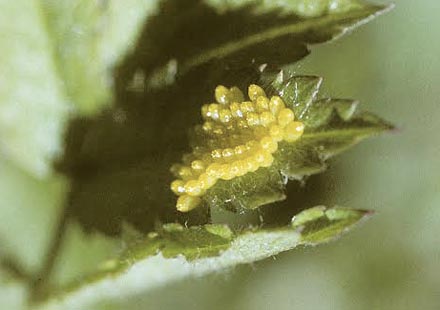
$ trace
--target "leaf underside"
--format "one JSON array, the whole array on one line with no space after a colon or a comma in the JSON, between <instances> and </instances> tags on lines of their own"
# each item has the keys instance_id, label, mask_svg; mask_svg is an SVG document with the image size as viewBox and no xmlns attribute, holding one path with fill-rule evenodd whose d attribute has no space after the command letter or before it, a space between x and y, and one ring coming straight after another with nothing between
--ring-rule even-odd
<instances>
[{"instance_id":1,"label":"leaf underside","mask_svg":"<svg viewBox=\"0 0 440 310\"><path fill-rule=\"evenodd\" d=\"M223 270L241 264L254 262L303 245L316 245L327 242L346 232L359 222L366 219L371 215L370 211L343 208L339 207L329 208L318 206L302 212L294 217L291 224L278 228L250 228L239 231L233 231L224 225L208 225L186 228L178 224L168 224L145 238L141 238L133 242L128 250L121 255L119 259L106 262L102 265L102 272L85 280L88 285L83 287L84 281L78 283L59 291L57 297L44 304L41 309L74 309L74 307L91 308L102 300L109 302L113 299L136 293L137 294L189 276L201 276L208 273ZM113 295L106 289L109 285L118 291L118 296ZM159 279L152 274L160 274Z\"/></svg>"}]
</instances>

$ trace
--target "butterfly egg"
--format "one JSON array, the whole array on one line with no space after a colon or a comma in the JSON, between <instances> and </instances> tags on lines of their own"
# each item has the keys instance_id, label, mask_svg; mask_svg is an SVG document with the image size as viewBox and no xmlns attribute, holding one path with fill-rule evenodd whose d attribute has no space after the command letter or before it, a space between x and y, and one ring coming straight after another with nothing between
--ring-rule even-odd
<instances>
[{"instance_id":1,"label":"butterfly egg","mask_svg":"<svg viewBox=\"0 0 440 310\"><path fill-rule=\"evenodd\" d=\"M241 167L239 166L238 161L234 161L236 162L232 162L229 167L231 174L235 177L239 175L241 171Z\"/></svg>"},{"instance_id":2,"label":"butterfly egg","mask_svg":"<svg viewBox=\"0 0 440 310\"><path fill-rule=\"evenodd\" d=\"M257 85L253 84L251 84L248 88L248 94L249 98L253 101L256 101L259 96L263 96L266 97L266 95L263 89Z\"/></svg>"},{"instance_id":3,"label":"butterfly egg","mask_svg":"<svg viewBox=\"0 0 440 310\"><path fill-rule=\"evenodd\" d=\"M282 140L283 140L284 136L284 131L282 127L278 125L274 124L270 126L269 132L270 136L274 139L274 141L278 142Z\"/></svg>"},{"instance_id":4,"label":"butterfly egg","mask_svg":"<svg viewBox=\"0 0 440 310\"><path fill-rule=\"evenodd\" d=\"M274 153L278 148L278 143L275 141L274 141L272 137L268 136L263 138L260 141L261 148L266 151L270 153Z\"/></svg>"},{"instance_id":5,"label":"butterfly egg","mask_svg":"<svg viewBox=\"0 0 440 310\"><path fill-rule=\"evenodd\" d=\"M229 165L227 164L220 164L218 168L217 167L218 171L219 179L226 180L228 180L232 179L233 176L230 173L229 169ZM208 174L208 171L207 172Z\"/></svg>"},{"instance_id":6,"label":"butterfly egg","mask_svg":"<svg viewBox=\"0 0 440 310\"><path fill-rule=\"evenodd\" d=\"M273 158L272 154L271 154L264 150L260 150L254 155L254 159L255 161L258 165L258 167L268 167L272 164L274 159Z\"/></svg>"},{"instance_id":7,"label":"butterfly egg","mask_svg":"<svg viewBox=\"0 0 440 310\"><path fill-rule=\"evenodd\" d=\"M262 112L259 117L260 117L260 124L265 127L267 127L271 124L275 122L276 120L275 116L270 112L268 111L264 112Z\"/></svg>"},{"instance_id":8,"label":"butterfly egg","mask_svg":"<svg viewBox=\"0 0 440 310\"><path fill-rule=\"evenodd\" d=\"M248 168L247 163L243 160L239 160L234 163L237 168L238 171L236 175L238 176L242 176L246 174L248 172Z\"/></svg>"},{"instance_id":9,"label":"butterfly egg","mask_svg":"<svg viewBox=\"0 0 440 310\"><path fill-rule=\"evenodd\" d=\"M255 162L259 164L257 165L261 165L261 163L265 161L265 154L267 153L261 150L260 150L258 151L254 154L254 156Z\"/></svg>"},{"instance_id":10,"label":"butterfly egg","mask_svg":"<svg viewBox=\"0 0 440 310\"><path fill-rule=\"evenodd\" d=\"M287 142L293 142L299 139L302 135L304 131L304 124L301 122L292 122L285 127L284 138Z\"/></svg>"},{"instance_id":11,"label":"butterfly egg","mask_svg":"<svg viewBox=\"0 0 440 310\"><path fill-rule=\"evenodd\" d=\"M229 96L231 101L236 102L241 102L245 100L244 95L242 91L237 87L234 86L229 89Z\"/></svg>"},{"instance_id":12,"label":"butterfly egg","mask_svg":"<svg viewBox=\"0 0 440 310\"><path fill-rule=\"evenodd\" d=\"M221 179L224 180L231 180L236 177L237 177L237 175L236 173L238 172L232 164L232 163L225 165Z\"/></svg>"},{"instance_id":13,"label":"butterfly egg","mask_svg":"<svg viewBox=\"0 0 440 310\"><path fill-rule=\"evenodd\" d=\"M269 153L265 153L264 156L264 160L265 161L261 162L261 167L269 167L273 164L274 160L274 159L273 155Z\"/></svg>"},{"instance_id":14,"label":"butterfly egg","mask_svg":"<svg viewBox=\"0 0 440 310\"><path fill-rule=\"evenodd\" d=\"M255 172L260 166L260 164L255 160L255 156L252 156L246 159L246 170L249 172Z\"/></svg>"},{"instance_id":15,"label":"butterfly egg","mask_svg":"<svg viewBox=\"0 0 440 310\"><path fill-rule=\"evenodd\" d=\"M206 174L212 177L217 178L217 179L221 177L221 175L222 165L218 163L214 163L210 165L209 165L207 169L206 170Z\"/></svg>"},{"instance_id":16,"label":"butterfly egg","mask_svg":"<svg viewBox=\"0 0 440 310\"><path fill-rule=\"evenodd\" d=\"M230 104L229 108L233 117L240 118L244 116L244 115L241 109L240 108L240 104L238 102L234 102Z\"/></svg>"},{"instance_id":17,"label":"butterfly egg","mask_svg":"<svg viewBox=\"0 0 440 310\"><path fill-rule=\"evenodd\" d=\"M267 97L263 96L259 96L256 100L256 104L255 104L257 112L261 112L268 111L269 109L269 100Z\"/></svg>"},{"instance_id":18,"label":"butterfly egg","mask_svg":"<svg viewBox=\"0 0 440 310\"><path fill-rule=\"evenodd\" d=\"M239 155L237 156L244 154L247 150L245 145L239 145L235 147L234 150L235 155Z\"/></svg>"},{"instance_id":19,"label":"butterfly egg","mask_svg":"<svg viewBox=\"0 0 440 310\"><path fill-rule=\"evenodd\" d=\"M210 188L216 184L217 178L204 173L199 176L198 180L203 190L206 190Z\"/></svg>"},{"instance_id":20,"label":"butterfly egg","mask_svg":"<svg viewBox=\"0 0 440 310\"><path fill-rule=\"evenodd\" d=\"M199 206L201 203L201 199L198 197L191 196L187 195L183 195L178 198L176 205L177 210L181 212L188 212Z\"/></svg>"},{"instance_id":21,"label":"butterfly egg","mask_svg":"<svg viewBox=\"0 0 440 310\"><path fill-rule=\"evenodd\" d=\"M249 101L245 101L240 104L240 108L243 113L245 114L250 112L254 112L255 108L253 103Z\"/></svg>"},{"instance_id":22,"label":"butterfly egg","mask_svg":"<svg viewBox=\"0 0 440 310\"><path fill-rule=\"evenodd\" d=\"M279 113L277 118L278 120L278 124L282 127L284 127L290 123L294 120L294 115L293 111L287 108L283 108Z\"/></svg>"},{"instance_id":23,"label":"butterfly egg","mask_svg":"<svg viewBox=\"0 0 440 310\"><path fill-rule=\"evenodd\" d=\"M257 126L260 124L260 119L258 114L253 112L249 112L246 116L246 119L248 126L252 127Z\"/></svg>"},{"instance_id":24,"label":"butterfly egg","mask_svg":"<svg viewBox=\"0 0 440 310\"><path fill-rule=\"evenodd\" d=\"M184 184L185 193L191 196L200 196L202 195L204 191L201 183L197 180L189 180Z\"/></svg>"},{"instance_id":25,"label":"butterfly egg","mask_svg":"<svg viewBox=\"0 0 440 310\"><path fill-rule=\"evenodd\" d=\"M205 163L201 160L195 160L191 162L191 168L194 170L199 172L205 169Z\"/></svg>"},{"instance_id":26,"label":"butterfly egg","mask_svg":"<svg viewBox=\"0 0 440 310\"><path fill-rule=\"evenodd\" d=\"M214 93L216 101L221 104L225 104L229 103L229 89L222 85L218 85L220 86L217 86Z\"/></svg>"},{"instance_id":27,"label":"butterfly egg","mask_svg":"<svg viewBox=\"0 0 440 310\"><path fill-rule=\"evenodd\" d=\"M280 111L285 107L283 100L278 96L272 96L269 102L269 108L273 115L277 116Z\"/></svg>"},{"instance_id":28,"label":"butterfly egg","mask_svg":"<svg viewBox=\"0 0 440 310\"><path fill-rule=\"evenodd\" d=\"M219 105L214 103L213 103L208 106L208 111L209 117L215 120L217 120L219 117Z\"/></svg>"},{"instance_id":29,"label":"butterfly egg","mask_svg":"<svg viewBox=\"0 0 440 310\"><path fill-rule=\"evenodd\" d=\"M184 166L179 169L178 174L179 177L184 180L187 180L193 177L192 169L190 167Z\"/></svg>"},{"instance_id":30,"label":"butterfly egg","mask_svg":"<svg viewBox=\"0 0 440 310\"><path fill-rule=\"evenodd\" d=\"M203 118L204 119L208 119L210 116L209 110L209 106L210 105L206 104L202 106L201 110L201 114Z\"/></svg>"},{"instance_id":31,"label":"butterfly egg","mask_svg":"<svg viewBox=\"0 0 440 310\"><path fill-rule=\"evenodd\" d=\"M181 180L176 180L172 182L170 186L171 190L177 195L181 195L181 194L185 193L185 187L184 189L185 183L185 182Z\"/></svg>"},{"instance_id":32,"label":"butterfly egg","mask_svg":"<svg viewBox=\"0 0 440 310\"><path fill-rule=\"evenodd\" d=\"M227 148L223 150L222 153L222 157L225 158L229 158L234 155L234 150L231 148Z\"/></svg>"},{"instance_id":33,"label":"butterfly egg","mask_svg":"<svg viewBox=\"0 0 440 310\"><path fill-rule=\"evenodd\" d=\"M211 156L214 160L216 159L220 159L222 156L222 150L218 149L215 149L211 151Z\"/></svg>"},{"instance_id":34,"label":"butterfly egg","mask_svg":"<svg viewBox=\"0 0 440 310\"><path fill-rule=\"evenodd\" d=\"M214 127L214 123L209 121L207 121L203 124L202 129L203 131L208 132L213 131Z\"/></svg>"},{"instance_id":35,"label":"butterfly egg","mask_svg":"<svg viewBox=\"0 0 440 310\"><path fill-rule=\"evenodd\" d=\"M256 151L259 147L259 143L257 141L253 140L247 142L246 141L245 146L247 150L253 152L251 151Z\"/></svg>"},{"instance_id":36,"label":"butterfly egg","mask_svg":"<svg viewBox=\"0 0 440 310\"><path fill-rule=\"evenodd\" d=\"M225 123L226 123L230 122L232 118L232 114L230 110L228 109L223 109L219 111L219 118L220 122Z\"/></svg>"},{"instance_id":37,"label":"butterfly egg","mask_svg":"<svg viewBox=\"0 0 440 310\"><path fill-rule=\"evenodd\" d=\"M248 124L246 120L241 119L237 121L237 127L241 129L245 129L248 128Z\"/></svg>"}]
</instances>

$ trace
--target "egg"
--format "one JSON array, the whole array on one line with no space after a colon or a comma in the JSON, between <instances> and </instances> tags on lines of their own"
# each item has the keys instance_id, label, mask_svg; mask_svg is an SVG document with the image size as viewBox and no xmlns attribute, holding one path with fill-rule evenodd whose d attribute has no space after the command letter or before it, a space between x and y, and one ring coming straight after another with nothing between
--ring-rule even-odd
<instances>
[{"instance_id":1,"label":"egg","mask_svg":"<svg viewBox=\"0 0 440 310\"><path fill-rule=\"evenodd\" d=\"M180 212L188 212L201 205L203 201L203 195L220 180L231 180L264 167L270 167L274 161L274 154L278 149L279 142L284 141L292 143L300 139L304 131L304 124L296 119L293 111L287 107L281 97L277 96L267 97L265 92L260 86L253 84L248 87L248 94L249 100L245 101L243 92L236 87L228 88L220 84L214 91L216 103L204 104L201 109L203 124L198 126L198 132L202 132L207 137L202 145L194 146L192 153L183 155L181 164L174 164L170 170L176 178L170 185L171 190L178 196L176 207Z\"/></svg>"}]
</instances>

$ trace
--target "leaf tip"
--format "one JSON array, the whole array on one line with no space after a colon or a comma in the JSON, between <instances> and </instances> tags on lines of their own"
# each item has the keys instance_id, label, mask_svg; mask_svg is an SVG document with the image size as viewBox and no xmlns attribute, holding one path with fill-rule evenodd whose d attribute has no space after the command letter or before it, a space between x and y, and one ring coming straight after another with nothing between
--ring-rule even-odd
<instances>
[{"instance_id":1,"label":"leaf tip","mask_svg":"<svg viewBox=\"0 0 440 310\"><path fill-rule=\"evenodd\" d=\"M292 227L297 229L301 234L302 243L308 245L315 245L328 242L337 239L343 234L347 232L355 226L363 222L369 218L374 214L374 211L369 210L345 208L337 206L330 208L323 206L318 206L303 211L296 215L292 220Z\"/></svg>"}]
</instances>

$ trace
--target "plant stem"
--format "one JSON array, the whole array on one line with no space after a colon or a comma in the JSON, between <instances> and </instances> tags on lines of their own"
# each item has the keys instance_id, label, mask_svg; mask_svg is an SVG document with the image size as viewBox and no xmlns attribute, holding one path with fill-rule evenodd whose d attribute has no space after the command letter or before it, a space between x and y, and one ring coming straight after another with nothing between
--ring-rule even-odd
<instances>
[{"instance_id":1,"label":"plant stem","mask_svg":"<svg viewBox=\"0 0 440 310\"><path fill-rule=\"evenodd\" d=\"M1 257L0 260L0 264L1 268L7 272L9 274L16 279L23 281L28 281L32 278L31 275L26 272L13 258L9 257Z\"/></svg>"},{"instance_id":2,"label":"plant stem","mask_svg":"<svg viewBox=\"0 0 440 310\"><path fill-rule=\"evenodd\" d=\"M68 221L70 208L71 203L67 201L59 217L56 229L53 236L54 236L48 249L42 265L40 269L33 278L30 285L31 291L31 299L36 300L40 299L46 295L47 291L47 287L53 271L56 259L58 255L64 239Z\"/></svg>"}]
</instances>

